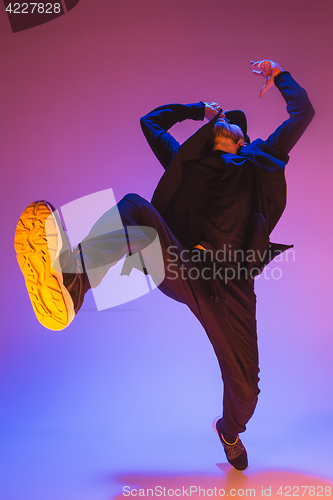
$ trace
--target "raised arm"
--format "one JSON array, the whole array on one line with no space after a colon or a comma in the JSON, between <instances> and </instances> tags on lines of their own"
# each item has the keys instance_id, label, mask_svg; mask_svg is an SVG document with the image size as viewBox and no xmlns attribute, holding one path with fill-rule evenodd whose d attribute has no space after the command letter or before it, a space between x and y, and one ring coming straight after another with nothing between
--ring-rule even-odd
<instances>
[{"instance_id":1,"label":"raised arm","mask_svg":"<svg viewBox=\"0 0 333 500\"><path fill-rule=\"evenodd\" d=\"M294 80L288 72L281 72L275 79L275 84L281 93L287 104L287 111L290 117L285 121L276 129L274 133L269 136L266 142L274 148L288 154L298 141L309 125L313 118L315 113L310 101L305 90Z\"/></svg>"},{"instance_id":2,"label":"raised arm","mask_svg":"<svg viewBox=\"0 0 333 500\"><path fill-rule=\"evenodd\" d=\"M168 131L173 125L186 119L199 120L203 120L205 115L205 103L200 102L198 103L185 105L179 104L174 104L158 107L140 119L140 123L144 134L152 150L164 168L166 169L176 154L180 146L178 142Z\"/></svg>"},{"instance_id":3,"label":"raised arm","mask_svg":"<svg viewBox=\"0 0 333 500\"><path fill-rule=\"evenodd\" d=\"M285 121L270 135L266 141L273 148L284 153L288 154L298 141L310 123L314 115L314 110L305 90L291 77L290 73L285 71L277 64L272 61L267 60L258 62L251 62L254 73L264 76L265 80L265 84L260 93L261 98L264 94L274 83L281 93L287 104L287 111L290 117Z\"/></svg>"}]
</instances>

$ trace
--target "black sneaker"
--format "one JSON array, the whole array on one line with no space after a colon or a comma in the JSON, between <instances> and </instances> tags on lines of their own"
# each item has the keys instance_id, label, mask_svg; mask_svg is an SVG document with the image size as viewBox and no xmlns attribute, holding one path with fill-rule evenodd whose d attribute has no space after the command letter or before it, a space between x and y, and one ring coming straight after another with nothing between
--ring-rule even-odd
<instances>
[{"instance_id":1,"label":"black sneaker","mask_svg":"<svg viewBox=\"0 0 333 500\"><path fill-rule=\"evenodd\" d=\"M248 460L247 453L246 449L238 435L234 443L229 443L225 440L221 431L222 418L218 418L213 422L213 426L215 431L218 435L224 448L225 453L228 461L234 468L241 471L246 469L248 466Z\"/></svg>"},{"instance_id":2,"label":"black sneaker","mask_svg":"<svg viewBox=\"0 0 333 500\"><path fill-rule=\"evenodd\" d=\"M83 272L80 258L72 253L65 232L53 206L45 201L36 201L27 207L22 214L16 228L14 244L20 268L24 276L26 285L33 308L39 322L45 327L52 330L61 330L65 328L71 323L82 304L87 285L87 278Z\"/></svg>"}]
</instances>

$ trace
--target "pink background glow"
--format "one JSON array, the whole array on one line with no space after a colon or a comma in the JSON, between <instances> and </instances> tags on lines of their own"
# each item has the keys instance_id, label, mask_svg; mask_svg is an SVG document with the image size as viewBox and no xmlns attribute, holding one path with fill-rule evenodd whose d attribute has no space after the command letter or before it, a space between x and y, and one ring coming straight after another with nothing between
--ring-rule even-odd
<instances>
[{"instance_id":1,"label":"pink background glow","mask_svg":"<svg viewBox=\"0 0 333 500\"><path fill-rule=\"evenodd\" d=\"M333 484L333 434L331 290L332 262L332 171L330 155L332 140L332 52L331 1L287 0L239 0L234 3L221 0L122 0L81 0L73 10L50 23L13 35L3 8L0 13L1 63L1 172L2 256L0 380L1 467L4 472L0 486L1 498L13 500L93 500L120 497L124 485L195 484L252 484L265 485ZM58 333L45 330L34 318L13 248L14 231L21 212L32 201L45 198L58 208L74 199L112 187L117 200L130 191L149 199L163 171L142 136L138 118L155 107L170 102L216 101L225 109L241 108L247 113L250 139L265 138L286 118L285 103L275 87L260 100L261 79L252 75L248 62L264 58L276 59L307 91L317 113L312 125L292 152L287 170L288 207L273 235L273 241L295 244L296 262L271 263L270 269L280 266L284 276L279 280L261 278L257 281L259 346L261 365L261 393L257 409L243 438L250 456L250 469L242 475L233 476L225 462L223 451L211 428L212 419L221 412L221 382L217 363L204 331L187 309L156 291L130 303L98 313L90 291L80 313L68 330ZM174 133L181 142L202 123L194 122L175 126Z\"/></svg>"}]
</instances>

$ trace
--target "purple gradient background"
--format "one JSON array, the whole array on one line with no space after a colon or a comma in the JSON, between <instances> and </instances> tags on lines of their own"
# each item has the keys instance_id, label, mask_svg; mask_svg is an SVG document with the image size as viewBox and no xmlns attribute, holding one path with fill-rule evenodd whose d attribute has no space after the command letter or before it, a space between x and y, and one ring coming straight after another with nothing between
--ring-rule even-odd
<instances>
[{"instance_id":1,"label":"purple gradient background","mask_svg":"<svg viewBox=\"0 0 333 500\"><path fill-rule=\"evenodd\" d=\"M226 461L221 446L211 430L211 420L220 413L221 383L217 361L201 327L186 308L155 291L131 303L98 313L90 293L73 325L61 333L46 331L34 318L13 249L14 228L24 207L35 199L47 199L58 207L83 196L111 187L118 201L126 192L136 192L149 199L163 171L146 143L139 125L139 117L158 105L174 102L218 101L224 109L243 108L248 117L250 138L267 137L286 117L284 101L274 87L260 100L261 79L251 75L249 60L275 59L305 87L316 110L315 120L293 151L287 168L288 206L273 236L275 241L295 243L296 261L276 264L283 270L282 280L260 278L257 282L259 343L261 366L261 393L257 410L244 437L250 456L250 470L236 478L261 483L301 484L308 475L321 484L333 483L333 436L331 284L332 268L332 172L330 154L332 139L332 57L331 1L287 0L276 2L260 0L229 2L213 0L124 1L82 0L71 12L47 24L13 35L3 9L0 15L1 59L1 121L2 307L0 365L1 498L8 500L110 499L121 492L123 484L161 484L163 480L185 482L205 477L209 484L231 480L228 466L215 466ZM175 126L174 133L181 142L202 123L194 122Z\"/></svg>"}]
</instances>

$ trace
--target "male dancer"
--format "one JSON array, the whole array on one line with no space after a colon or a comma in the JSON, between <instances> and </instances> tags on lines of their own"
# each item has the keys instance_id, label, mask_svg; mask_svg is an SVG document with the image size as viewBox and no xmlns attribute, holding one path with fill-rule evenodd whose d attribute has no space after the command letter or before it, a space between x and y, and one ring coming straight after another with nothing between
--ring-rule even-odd
<instances>
[{"instance_id":1,"label":"male dancer","mask_svg":"<svg viewBox=\"0 0 333 500\"><path fill-rule=\"evenodd\" d=\"M288 119L265 141L258 139L251 143L247 134L247 124L245 114L239 110L224 112L217 103L177 104L157 108L141 119L141 126L151 148L166 170L155 191L151 204L136 194L126 195L117 205L102 216L79 246L72 252L67 242L65 233L51 205L46 202L35 202L24 211L18 224L15 239L18 262L25 277L30 298L38 319L47 328L62 329L72 321L82 304L85 292L98 285L109 268L125 255L140 254L152 242L154 229L158 235L163 255L165 277L159 288L167 295L187 305L201 322L215 351L221 370L224 385L223 416L214 424L230 464L240 471L248 466L246 450L239 437L254 412L258 395L258 359L255 310L254 278L272 258L286 249L286 245L269 243L269 235L282 215L286 200L284 169L289 153L313 118L314 112L306 93L280 65L268 60L251 63L253 72L266 78L260 97L274 82L287 103ZM205 117L211 120L181 146L167 131L176 123L188 119L201 120ZM155 281L159 272L153 257L143 263ZM116 230L115 219L118 213L127 232Z\"/></svg>"}]
</instances>

